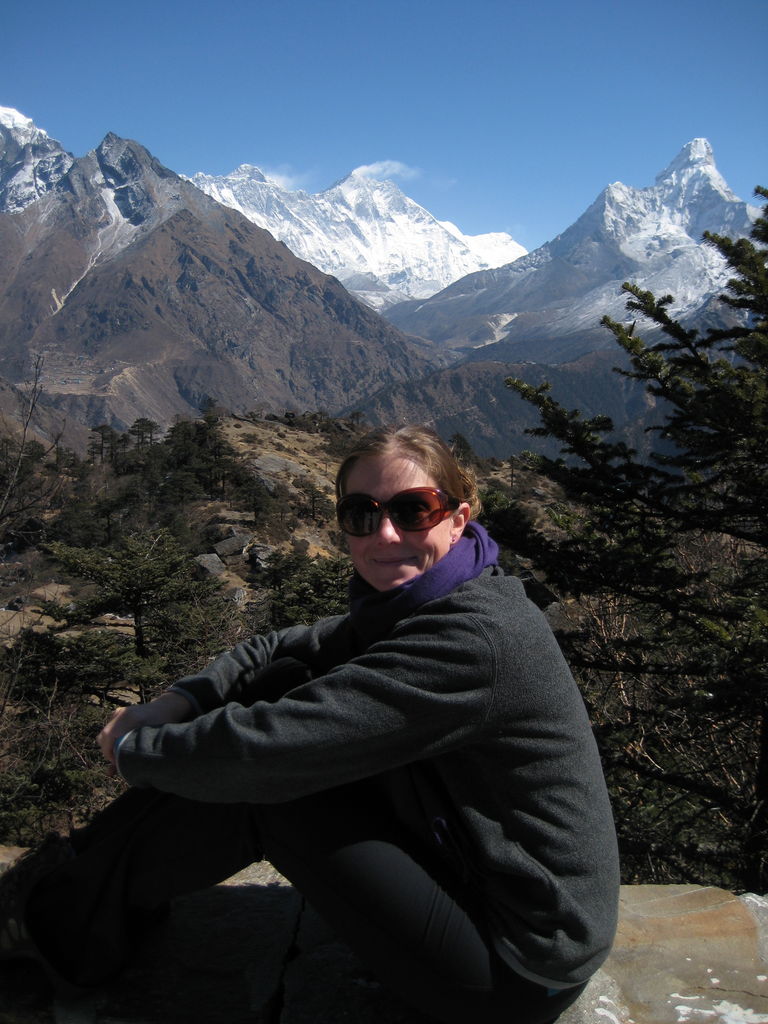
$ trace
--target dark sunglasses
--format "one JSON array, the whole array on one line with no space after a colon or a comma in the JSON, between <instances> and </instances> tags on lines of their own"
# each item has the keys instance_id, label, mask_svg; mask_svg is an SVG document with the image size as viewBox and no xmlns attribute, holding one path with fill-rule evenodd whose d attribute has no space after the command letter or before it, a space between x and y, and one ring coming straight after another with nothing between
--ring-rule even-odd
<instances>
[{"instance_id":1,"label":"dark sunglasses","mask_svg":"<svg viewBox=\"0 0 768 1024\"><path fill-rule=\"evenodd\" d=\"M371 535L377 531L385 513L396 527L407 532L426 531L438 524L459 507L460 501L435 488L420 487L400 491L387 501L379 501L366 494L354 493L341 498L337 504L337 517L342 530L349 535L360 537Z\"/></svg>"}]
</instances>

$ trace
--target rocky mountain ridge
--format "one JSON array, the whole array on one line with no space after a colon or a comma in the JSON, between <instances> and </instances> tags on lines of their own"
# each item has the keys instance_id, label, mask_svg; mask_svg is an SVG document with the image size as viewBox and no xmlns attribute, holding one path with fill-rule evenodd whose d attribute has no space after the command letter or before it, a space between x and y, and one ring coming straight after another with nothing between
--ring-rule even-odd
<instances>
[{"instance_id":1,"label":"rocky mountain ridge","mask_svg":"<svg viewBox=\"0 0 768 1024\"><path fill-rule=\"evenodd\" d=\"M93 426L104 422L121 430L142 415L167 425L176 416L196 415L207 400L222 403L234 411L330 409L352 406L377 388L421 372L432 364L426 353L349 294L337 281L295 257L283 244L233 210L224 207L162 165L139 144L110 134L92 153L72 161L56 182L29 171L42 143L23 125L26 136L5 126L2 132L10 159L0 225L0 374L13 383L27 379L34 357L44 359L46 400L68 419Z\"/></svg>"},{"instance_id":2,"label":"rocky mountain ridge","mask_svg":"<svg viewBox=\"0 0 768 1024\"><path fill-rule=\"evenodd\" d=\"M527 252L504 231L468 237L450 222L441 222L403 193L392 181L372 179L366 168L358 168L341 181L316 195L284 187L250 164L243 164L227 175L215 176L200 172L188 179L213 199L237 211L287 244L294 254L339 279L354 294L376 310L410 298L428 297L469 272L504 265ZM76 159L28 118L13 109L0 107L0 212L19 212L55 187Z\"/></svg>"}]
</instances>

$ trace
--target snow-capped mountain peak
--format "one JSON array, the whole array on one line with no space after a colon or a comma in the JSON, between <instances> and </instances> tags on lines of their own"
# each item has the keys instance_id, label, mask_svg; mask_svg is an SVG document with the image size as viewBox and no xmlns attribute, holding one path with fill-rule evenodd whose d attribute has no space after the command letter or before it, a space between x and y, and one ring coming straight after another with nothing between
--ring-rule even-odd
<instances>
[{"instance_id":1,"label":"snow-capped mountain peak","mask_svg":"<svg viewBox=\"0 0 768 1024\"><path fill-rule=\"evenodd\" d=\"M0 211L18 212L51 190L72 165L74 158L44 131L36 126L31 119L12 108L0 107Z\"/></svg>"},{"instance_id":2,"label":"snow-capped mountain peak","mask_svg":"<svg viewBox=\"0 0 768 1024\"><path fill-rule=\"evenodd\" d=\"M245 163L238 166L232 173L232 177L247 181L250 180L262 183L267 183L271 180L257 167L250 164Z\"/></svg>"},{"instance_id":3,"label":"snow-capped mountain peak","mask_svg":"<svg viewBox=\"0 0 768 1024\"><path fill-rule=\"evenodd\" d=\"M683 146L681 150L665 169L656 176L657 182L669 176L679 170L684 170L694 166L700 166L716 170L713 149L707 138L694 138Z\"/></svg>"},{"instance_id":4,"label":"snow-capped mountain peak","mask_svg":"<svg viewBox=\"0 0 768 1024\"><path fill-rule=\"evenodd\" d=\"M745 206L728 186L716 167L712 148L707 139L697 138L687 143L667 167L656 176L654 186L639 188L617 182L607 186L586 213L563 236L578 236L597 229L628 258L642 262L664 258L670 253L699 246L705 230L719 230L743 234L749 223L745 218Z\"/></svg>"},{"instance_id":5,"label":"snow-capped mountain peak","mask_svg":"<svg viewBox=\"0 0 768 1024\"><path fill-rule=\"evenodd\" d=\"M216 177L199 173L191 178L192 182L219 202L234 208L285 243L295 254L340 279L352 292L379 311L407 298L426 298L468 273L508 264L527 252L505 232L466 237L455 225L443 224L389 180L378 180L369 172L379 164L358 168L319 194L289 189L266 177L258 168L242 165L230 175Z\"/></svg>"},{"instance_id":6,"label":"snow-capped mountain peak","mask_svg":"<svg viewBox=\"0 0 768 1024\"><path fill-rule=\"evenodd\" d=\"M386 235L390 232L383 226L403 217L415 223L422 224L426 223L439 226L439 222L425 209L405 195L393 181L377 180L356 170L337 183L320 194L326 202L343 210L357 221L366 223L366 233Z\"/></svg>"},{"instance_id":7,"label":"snow-capped mountain peak","mask_svg":"<svg viewBox=\"0 0 768 1024\"><path fill-rule=\"evenodd\" d=\"M0 126L13 134L17 142L21 145L31 144L42 138L48 138L47 133L36 126L32 120L13 108L0 106Z\"/></svg>"},{"instance_id":8,"label":"snow-capped mountain peak","mask_svg":"<svg viewBox=\"0 0 768 1024\"><path fill-rule=\"evenodd\" d=\"M731 191L716 168L710 144L703 138L690 141L648 188L638 188L618 182L608 185L578 220L550 242L507 267L470 276L421 304L410 303L388 312L388 318L403 330L458 347L469 339L477 347L498 341L506 346L505 357L555 362L613 342L598 325L605 314L619 320L627 316L623 281L631 281L659 295L674 295L674 314L685 319L712 303L725 286L731 272L719 252L702 241L705 230L740 238L749 234L752 224L750 208Z\"/></svg>"},{"instance_id":9,"label":"snow-capped mountain peak","mask_svg":"<svg viewBox=\"0 0 768 1024\"><path fill-rule=\"evenodd\" d=\"M725 200L729 202L738 201L738 197L732 191L716 167L712 147L706 138L696 138L686 144L670 164L656 177L655 188L665 197L665 201L679 207L687 205L709 191L714 193L720 201Z\"/></svg>"}]
</instances>

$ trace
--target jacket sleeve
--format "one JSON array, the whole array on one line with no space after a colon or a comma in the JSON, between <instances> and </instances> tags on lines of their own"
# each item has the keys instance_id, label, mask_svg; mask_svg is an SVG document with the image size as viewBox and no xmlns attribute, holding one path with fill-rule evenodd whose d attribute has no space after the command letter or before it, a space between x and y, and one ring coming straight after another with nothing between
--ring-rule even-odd
<instances>
[{"instance_id":1,"label":"jacket sleeve","mask_svg":"<svg viewBox=\"0 0 768 1024\"><path fill-rule=\"evenodd\" d=\"M496 659L493 645L479 622L469 615L457 615L448 629L445 613L422 613L399 624L392 635L358 657L290 690L273 703L260 699L248 705L233 700L187 723L135 730L119 745L118 770L132 786L149 786L199 800L220 801L280 802L375 774L413 760L434 755L462 743L481 729L491 703L496 672ZM273 637L217 661L207 677L216 693L233 696L243 693L243 674L249 678L265 656L301 650L283 635L280 641Z\"/></svg>"},{"instance_id":2,"label":"jacket sleeve","mask_svg":"<svg viewBox=\"0 0 768 1024\"><path fill-rule=\"evenodd\" d=\"M192 704L198 716L230 702L249 704L261 699L272 701L319 671L321 656L338 644L337 637L345 632L347 616L338 616L321 620L310 627L299 626L268 634L255 636L218 656L201 672L181 678L169 688L184 695Z\"/></svg>"}]
</instances>

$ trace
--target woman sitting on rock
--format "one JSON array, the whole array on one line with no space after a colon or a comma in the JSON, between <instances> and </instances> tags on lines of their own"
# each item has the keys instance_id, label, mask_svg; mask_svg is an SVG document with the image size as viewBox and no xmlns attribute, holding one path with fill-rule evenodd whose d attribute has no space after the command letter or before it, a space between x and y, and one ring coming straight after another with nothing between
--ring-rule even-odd
<instances>
[{"instance_id":1,"label":"woman sitting on rock","mask_svg":"<svg viewBox=\"0 0 768 1024\"><path fill-rule=\"evenodd\" d=\"M337 474L337 514L354 566L348 614L249 639L149 703L119 710L98 736L103 755L132 787L85 827L28 855L0 885L0 940L7 955L35 955L58 982L96 986L117 974L147 923L175 896L219 882L263 857L283 873L369 966L406 1000L437 1021L536 1024L553 1020L574 1001L609 951L616 925L618 876L614 827L598 755L581 697L543 616L526 598L521 583L498 568L496 545L472 517L478 505L475 483L435 434L421 428L374 431L344 459Z\"/></svg>"}]
</instances>

